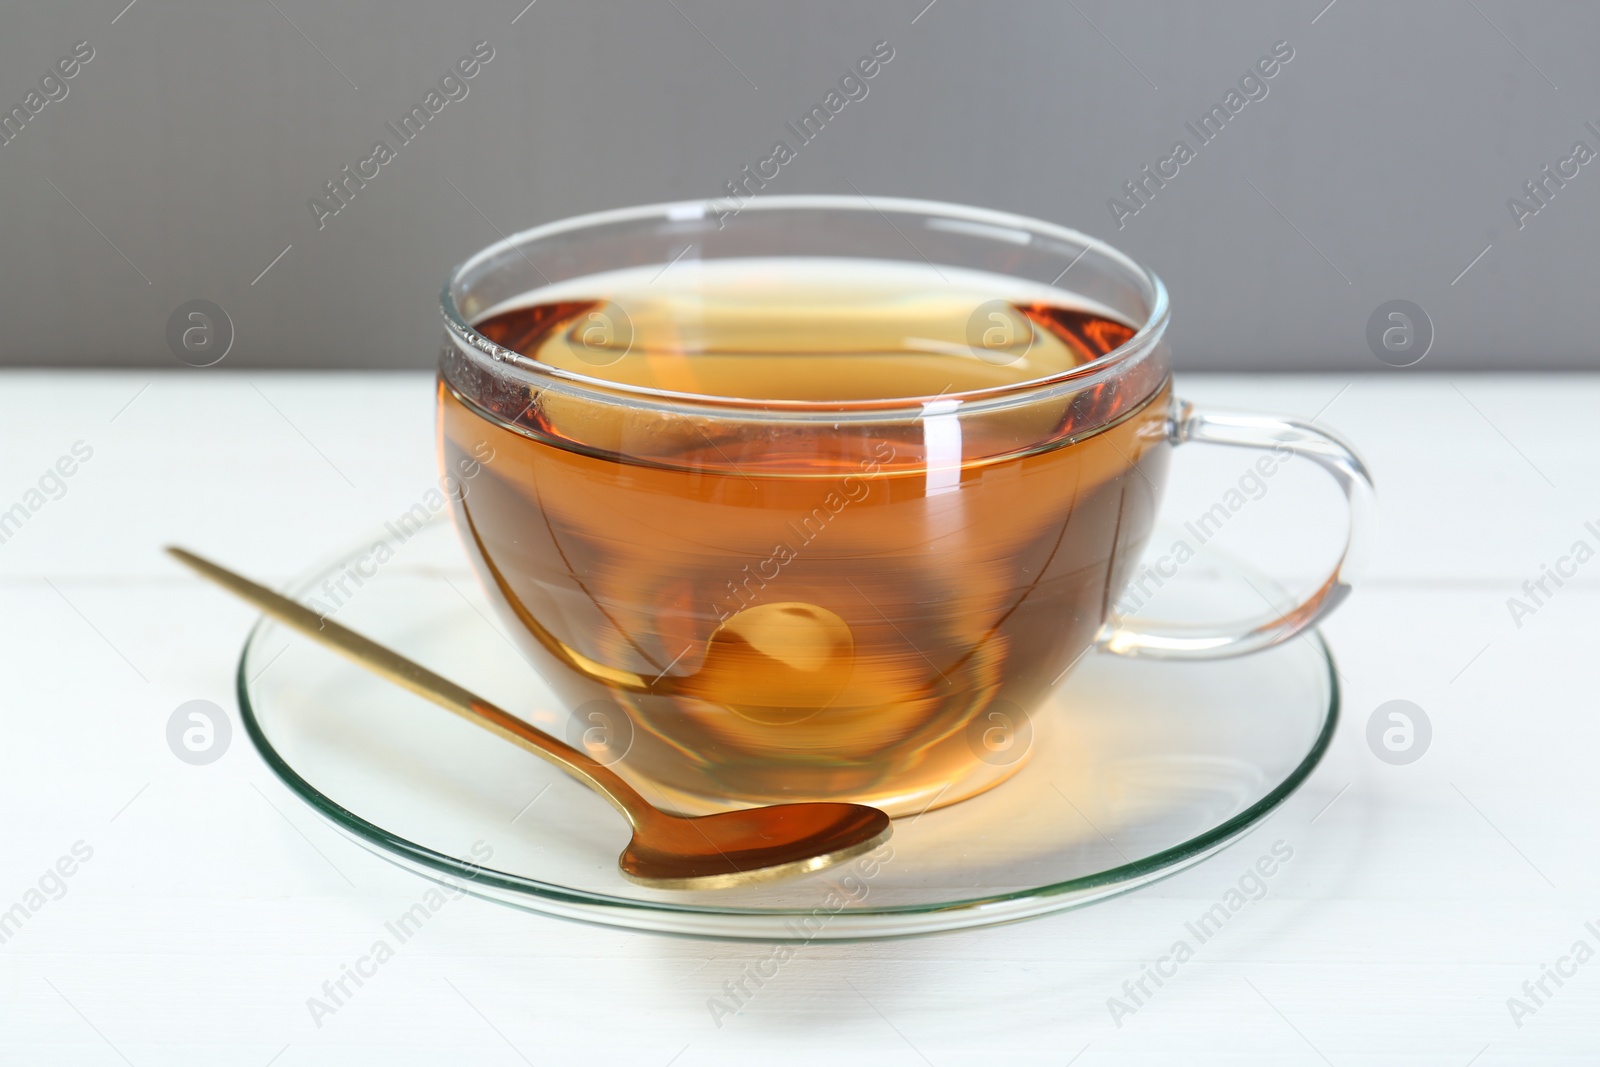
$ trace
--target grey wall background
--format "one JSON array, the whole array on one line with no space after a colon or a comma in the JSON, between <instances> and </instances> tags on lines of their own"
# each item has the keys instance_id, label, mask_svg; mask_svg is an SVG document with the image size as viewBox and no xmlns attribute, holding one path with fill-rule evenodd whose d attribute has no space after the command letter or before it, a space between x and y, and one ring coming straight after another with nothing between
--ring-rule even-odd
<instances>
[{"instance_id":1,"label":"grey wall background","mask_svg":"<svg viewBox=\"0 0 1600 1067\"><path fill-rule=\"evenodd\" d=\"M1600 367L1592 326L1600 261L1600 161L1586 166L1520 232L1505 203L1581 139L1600 150L1600 63L1600 4L1501 0L1268 0L1012 2L738 3L733 0L500 0L315 2L304 0L61 0L27 5L9 0L0 9L0 106L9 110L81 39L96 55L0 154L0 362L21 365L177 366L164 338L168 314L186 299L207 298L229 311L237 339L222 367L429 367L439 332L434 297L448 267L499 235L563 216L633 203L716 196L879 39L892 43L896 57L771 186L773 192L851 192L945 199L1040 216L1106 237L1161 273L1173 292L1179 368L1390 371L1367 349L1366 322L1379 303L1402 297L1428 311L1437 340L1418 370ZM320 232L306 202L358 158L479 39L496 49L482 74ZM1296 55L1228 128L1119 231L1105 202L1171 145L1280 39Z\"/></svg>"}]
</instances>

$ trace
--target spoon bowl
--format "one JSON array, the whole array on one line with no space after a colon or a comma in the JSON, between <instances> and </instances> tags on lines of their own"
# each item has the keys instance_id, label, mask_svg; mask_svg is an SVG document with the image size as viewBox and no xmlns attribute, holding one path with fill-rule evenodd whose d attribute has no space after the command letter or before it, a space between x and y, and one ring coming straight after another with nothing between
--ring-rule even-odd
<instances>
[{"instance_id":1,"label":"spoon bowl","mask_svg":"<svg viewBox=\"0 0 1600 1067\"><path fill-rule=\"evenodd\" d=\"M713 889L745 885L802 874L847 861L876 848L890 838L892 828L888 815L877 809L858 804L820 802L775 805L687 818L666 815L639 828L619 859L619 871L634 883L664 889Z\"/></svg>"}]
</instances>

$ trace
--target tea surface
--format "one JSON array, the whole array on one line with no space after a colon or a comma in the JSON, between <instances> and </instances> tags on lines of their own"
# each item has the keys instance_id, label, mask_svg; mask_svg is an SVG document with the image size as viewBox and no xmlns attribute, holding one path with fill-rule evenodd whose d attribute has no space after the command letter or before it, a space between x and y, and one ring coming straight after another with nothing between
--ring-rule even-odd
<instances>
[{"instance_id":1,"label":"tea surface","mask_svg":"<svg viewBox=\"0 0 1600 1067\"><path fill-rule=\"evenodd\" d=\"M817 401L931 397L1023 382L1055 375L1104 354L1127 340L1135 331L1103 310L1059 303L1060 292L952 267L821 259L726 260L676 265L665 271L627 271L583 280L589 298L561 299L562 286L551 287L537 303L492 312L474 325L489 339L550 366L616 382L673 392L755 399ZM1002 284L1016 291L997 298Z\"/></svg>"}]
</instances>

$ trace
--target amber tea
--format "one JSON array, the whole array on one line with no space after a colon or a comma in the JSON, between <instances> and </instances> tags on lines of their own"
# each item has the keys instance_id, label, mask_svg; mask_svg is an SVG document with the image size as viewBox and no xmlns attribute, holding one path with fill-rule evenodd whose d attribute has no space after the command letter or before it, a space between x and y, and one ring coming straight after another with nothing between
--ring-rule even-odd
<instances>
[{"instance_id":1,"label":"amber tea","mask_svg":"<svg viewBox=\"0 0 1600 1067\"><path fill-rule=\"evenodd\" d=\"M1070 373L1127 342L1135 328L1104 306L1006 276L894 261L792 257L678 263L569 280L503 303L475 319L476 332L579 387L557 390L503 381L476 391L444 374L439 387L439 443L448 466L493 454L455 506L463 540L527 654L580 716L605 726L593 744L619 772L684 810L803 799L856 799L898 814L961 800L1020 767L1023 753L995 745L996 731L1018 730L1054 682L1091 644L1149 534L1166 471L1169 388L1164 369L1006 402L1006 388Z\"/></svg>"}]
</instances>

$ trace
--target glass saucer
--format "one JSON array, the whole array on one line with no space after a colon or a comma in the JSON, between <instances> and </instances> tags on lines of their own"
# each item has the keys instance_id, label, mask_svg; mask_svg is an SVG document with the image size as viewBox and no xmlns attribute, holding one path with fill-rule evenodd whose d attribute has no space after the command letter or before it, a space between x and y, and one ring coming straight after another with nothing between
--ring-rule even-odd
<instances>
[{"instance_id":1,"label":"glass saucer","mask_svg":"<svg viewBox=\"0 0 1600 1067\"><path fill-rule=\"evenodd\" d=\"M1317 633L1249 657L1198 664L1137 661L1090 653L1030 718L1027 764L1009 780L979 797L895 822L894 837L878 852L808 878L732 890L685 892L646 889L624 881L615 867L629 830L606 801L538 759L263 618L248 637L238 669L238 694L245 728L268 765L300 798L356 842L407 869L492 900L554 916L675 934L772 940L848 939L906 935L1010 921L1087 904L1142 886L1194 864L1240 838L1283 802L1320 762L1337 722L1338 690L1330 653ZM288 593L560 737L569 716L500 628L449 523L437 520L418 528L391 526L294 582ZM1201 554L1165 583L1149 607L1164 619L1211 620L1255 614L1272 583L1238 563Z\"/></svg>"}]
</instances>

